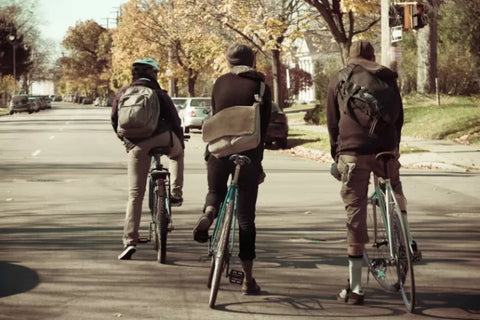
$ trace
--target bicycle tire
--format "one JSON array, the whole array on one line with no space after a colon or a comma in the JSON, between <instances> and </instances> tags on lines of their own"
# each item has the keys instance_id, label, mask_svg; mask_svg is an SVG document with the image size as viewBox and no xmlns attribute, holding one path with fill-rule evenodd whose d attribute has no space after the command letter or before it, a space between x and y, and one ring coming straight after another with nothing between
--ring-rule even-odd
<instances>
[{"instance_id":1,"label":"bicycle tire","mask_svg":"<svg viewBox=\"0 0 480 320\"><path fill-rule=\"evenodd\" d=\"M168 227L168 220L166 204L166 192L164 183L159 183L157 189L157 201L156 205L157 215L156 225L157 229L157 236L159 247L157 250L157 259L161 264L165 264L166 260L167 243Z\"/></svg>"},{"instance_id":2,"label":"bicycle tire","mask_svg":"<svg viewBox=\"0 0 480 320\"><path fill-rule=\"evenodd\" d=\"M226 264L226 260L230 253L226 251L228 251L229 242L229 238L233 216L234 205L234 201L229 201L226 207L225 214L224 222L222 226L220 237L217 244L217 250L214 254L213 259L215 259L213 266L213 271L211 285L211 291L209 300L209 304L210 308L214 308L220 284L220 280Z\"/></svg>"},{"instance_id":3,"label":"bicycle tire","mask_svg":"<svg viewBox=\"0 0 480 320\"><path fill-rule=\"evenodd\" d=\"M153 248L155 252L157 252L159 248L159 241L158 232L157 225L158 227L157 218L157 212L158 208L157 203L158 199L156 196L157 192L156 187L153 192L154 192L155 196L153 196L153 205L151 213L152 215L152 220L150 224L150 238L153 244Z\"/></svg>"},{"instance_id":4,"label":"bicycle tire","mask_svg":"<svg viewBox=\"0 0 480 320\"><path fill-rule=\"evenodd\" d=\"M397 270L399 277L399 285L402 298L406 307L409 312L413 313L415 306L415 283L412 256L409 247L409 243L405 227L400 209L397 206L394 210L394 224L392 232L396 238L394 251L396 254L397 265Z\"/></svg>"},{"instance_id":5,"label":"bicycle tire","mask_svg":"<svg viewBox=\"0 0 480 320\"><path fill-rule=\"evenodd\" d=\"M369 198L367 208L367 225L368 235L370 242L365 247L364 254L364 258L372 275L382 288L388 291L395 292L399 291L399 277L395 262L390 255L389 243L387 231L387 223L380 207L384 207L383 202L384 197L383 193L378 196L374 194Z\"/></svg>"},{"instance_id":6,"label":"bicycle tire","mask_svg":"<svg viewBox=\"0 0 480 320\"><path fill-rule=\"evenodd\" d=\"M213 255L211 259L211 262L209 275L207 284L207 288L211 289L213 276L215 267L215 255Z\"/></svg>"}]
</instances>

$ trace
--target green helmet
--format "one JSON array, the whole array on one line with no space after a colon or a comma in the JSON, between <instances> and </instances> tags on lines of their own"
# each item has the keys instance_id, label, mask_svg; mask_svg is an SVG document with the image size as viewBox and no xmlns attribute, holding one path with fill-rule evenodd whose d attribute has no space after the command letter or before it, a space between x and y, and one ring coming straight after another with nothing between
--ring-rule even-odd
<instances>
[{"instance_id":1,"label":"green helmet","mask_svg":"<svg viewBox=\"0 0 480 320\"><path fill-rule=\"evenodd\" d=\"M150 58L141 58L143 59L138 59L133 62L133 66L137 65L138 64L147 65L153 68L154 70L158 72L160 70L158 64L154 59Z\"/></svg>"}]
</instances>

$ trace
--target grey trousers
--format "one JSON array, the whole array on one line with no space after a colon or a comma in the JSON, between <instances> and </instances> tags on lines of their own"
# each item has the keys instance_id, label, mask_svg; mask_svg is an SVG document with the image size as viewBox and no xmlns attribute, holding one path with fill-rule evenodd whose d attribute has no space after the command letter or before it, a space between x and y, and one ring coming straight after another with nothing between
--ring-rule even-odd
<instances>
[{"instance_id":1,"label":"grey trousers","mask_svg":"<svg viewBox=\"0 0 480 320\"><path fill-rule=\"evenodd\" d=\"M124 224L124 230L123 241L124 245L137 244L139 235L139 227L141 218L143 201L146 188L147 179L151 163L151 158L148 154L152 148L162 146L169 146L172 136L173 146L168 154L172 196L178 198L182 197L184 169L184 152L181 142L175 134L168 131L143 141L136 145L133 149L128 152L128 174L129 188L128 199Z\"/></svg>"},{"instance_id":2,"label":"grey trousers","mask_svg":"<svg viewBox=\"0 0 480 320\"><path fill-rule=\"evenodd\" d=\"M363 255L364 244L369 242L367 230L367 209L368 189L371 172L380 177L384 177L384 166L382 161L375 160L375 155L360 155L356 156L348 155L340 155L338 162L338 169L342 176L342 187L340 193L345 206L347 217L347 232L348 254L352 256L358 256ZM403 194L402 186L399 177L399 171L400 165L398 158L389 162L389 172L391 183L402 211L406 210L406 200ZM351 168L354 163L353 169L348 169Z\"/></svg>"}]
</instances>

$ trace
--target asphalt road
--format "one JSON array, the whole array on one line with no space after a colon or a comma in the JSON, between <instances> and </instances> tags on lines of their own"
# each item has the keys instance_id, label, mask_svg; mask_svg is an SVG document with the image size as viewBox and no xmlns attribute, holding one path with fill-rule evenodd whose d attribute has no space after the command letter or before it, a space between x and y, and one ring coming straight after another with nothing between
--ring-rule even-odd
<instances>
[{"instance_id":1,"label":"asphalt road","mask_svg":"<svg viewBox=\"0 0 480 320\"><path fill-rule=\"evenodd\" d=\"M399 294L385 292L365 273L366 306L346 306L335 301L335 293L346 284L348 276L345 247L345 216L339 194L340 185L328 174L328 165L270 150L265 153L264 167L268 177L261 187L257 207L257 259L255 263L255 276L262 289L261 296L241 296L239 286L223 283L217 299L218 310L209 310L206 283L209 267L205 246L193 242L191 231L201 211L206 191L206 171L202 156L204 146L198 132L193 132L186 149L185 204L174 211L175 230L169 238L167 265L160 265L155 260L156 255L149 244L140 245L132 261L120 261L116 258L122 247L121 238L127 191L125 151L109 127L109 109L55 104L53 109L34 114L18 114L0 118L0 319L334 319L480 319L480 249L480 196L478 189L480 174L443 171L403 170L402 177L409 204L410 224L425 259L415 267L418 306L414 315L406 313ZM144 219L141 229L146 232L148 219Z\"/></svg>"}]
</instances>

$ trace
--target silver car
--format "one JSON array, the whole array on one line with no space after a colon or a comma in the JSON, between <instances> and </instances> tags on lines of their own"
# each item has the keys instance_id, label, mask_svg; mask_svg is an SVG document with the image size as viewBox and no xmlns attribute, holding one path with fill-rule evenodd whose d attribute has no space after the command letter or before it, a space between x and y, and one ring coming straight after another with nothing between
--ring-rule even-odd
<instances>
[{"instance_id":1,"label":"silver car","mask_svg":"<svg viewBox=\"0 0 480 320\"><path fill-rule=\"evenodd\" d=\"M8 107L10 115L16 112L26 112L31 113L35 111L34 107L30 101L28 95L14 95L12 98Z\"/></svg>"},{"instance_id":2,"label":"silver car","mask_svg":"<svg viewBox=\"0 0 480 320\"><path fill-rule=\"evenodd\" d=\"M201 130L204 120L211 115L211 98L197 97L187 98L187 101L183 110L183 124L185 133L189 133L191 128L199 129Z\"/></svg>"}]
</instances>

